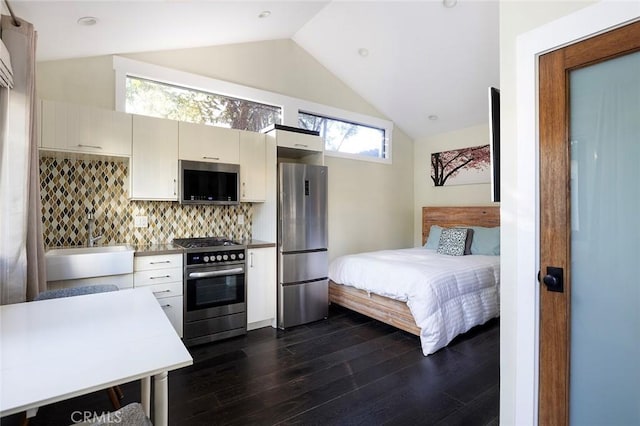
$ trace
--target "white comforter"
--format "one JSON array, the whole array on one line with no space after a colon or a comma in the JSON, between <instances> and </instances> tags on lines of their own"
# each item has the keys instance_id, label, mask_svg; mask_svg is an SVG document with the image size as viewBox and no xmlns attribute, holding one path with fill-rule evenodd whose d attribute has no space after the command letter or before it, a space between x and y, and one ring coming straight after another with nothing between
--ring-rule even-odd
<instances>
[{"instance_id":1,"label":"white comforter","mask_svg":"<svg viewBox=\"0 0 640 426\"><path fill-rule=\"evenodd\" d=\"M329 268L329 278L336 283L350 286L407 303L421 332L421 342L424 355L428 355L447 345L454 337L499 315L499 291L500 257L476 255L458 256L439 255L436 251L423 248L388 250L342 256L332 261Z\"/></svg>"}]
</instances>

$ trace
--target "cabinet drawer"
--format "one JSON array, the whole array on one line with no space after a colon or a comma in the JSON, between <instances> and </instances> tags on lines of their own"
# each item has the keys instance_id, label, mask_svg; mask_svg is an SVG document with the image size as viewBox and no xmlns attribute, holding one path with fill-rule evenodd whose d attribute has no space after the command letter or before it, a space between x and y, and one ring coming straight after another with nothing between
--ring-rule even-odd
<instances>
[{"instance_id":1,"label":"cabinet drawer","mask_svg":"<svg viewBox=\"0 0 640 426\"><path fill-rule=\"evenodd\" d=\"M173 296L175 297L170 297L159 299L158 302L172 324L177 333L181 337L183 337L183 296Z\"/></svg>"},{"instance_id":2,"label":"cabinet drawer","mask_svg":"<svg viewBox=\"0 0 640 426\"><path fill-rule=\"evenodd\" d=\"M183 272L182 268L164 268L162 269L143 270L134 272L134 286L136 287L154 285L177 282L182 283L183 277Z\"/></svg>"},{"instance_id":3,"label":"cabinet drawer","mask_svg":"<svg viewBox=\"0 0 640 426\"><path fill-rule=\"evenodd\" d=\"M282 131L276 131L277 146L281 147L285 147L303 150L323 152L324 147L324 140L319 136L309 135L301 133Z\"/></svg>"},{"instance_id":4,"label":"cabinet drawer","mask_svg":"<svg viewBox=\"0 0 640 426\"><path fill-rule=\"evenodd\" d=\"M182 282L172 282L174 283L158 284L150 288L152 292L157 299L161 299L178 296L182 296L183 292L183 287Z\"/></svg>"},{"instance_id":5,"label":"cabinet drawer","mask_svg":"<svg viewBox=\"0 0 640 426\"><path fill-rule=\"evenodd\" d=\"M171 268L182 268L183 262L182 254L178 254L143 256L134 257L134 271L138 271L153 270Z\"/></svg>"}]
</instances>

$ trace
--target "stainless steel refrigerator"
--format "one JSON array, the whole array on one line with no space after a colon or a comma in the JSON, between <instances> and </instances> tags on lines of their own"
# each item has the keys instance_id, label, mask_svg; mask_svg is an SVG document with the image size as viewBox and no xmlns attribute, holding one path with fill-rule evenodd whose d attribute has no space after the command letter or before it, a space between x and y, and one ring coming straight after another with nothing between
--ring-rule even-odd
<instances>
[{"instance_id":1,"label":"stainless steel refrigerator","mask_svg":"<svg viewBox=\"0 0 640 426\"><path fill-rule=\"evenodd\" d=\"M328 314L327 190L327 167L295 163L279 163L278 169L278 327L282 329L326 318Z\"/></svg>"}]
</instances>

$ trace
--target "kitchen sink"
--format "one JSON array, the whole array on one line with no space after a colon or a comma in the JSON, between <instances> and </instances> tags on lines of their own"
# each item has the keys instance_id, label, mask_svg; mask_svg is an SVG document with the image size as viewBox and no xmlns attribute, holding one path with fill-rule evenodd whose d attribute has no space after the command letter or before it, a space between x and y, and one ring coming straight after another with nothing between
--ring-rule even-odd
<instances>
[{"instance_id":1,"label":"kitchen sink","mask_svg":"<svg viewBox=\"0 0 640 426\"><path fill-rule=\"evenodd\" d=\"M110 246L57 248L47 250L45 256L48 281L69 280L114 275L129 274L133 272L133 260L134 248L128 245L114 245Z\"/></svg>"}]
</instances>

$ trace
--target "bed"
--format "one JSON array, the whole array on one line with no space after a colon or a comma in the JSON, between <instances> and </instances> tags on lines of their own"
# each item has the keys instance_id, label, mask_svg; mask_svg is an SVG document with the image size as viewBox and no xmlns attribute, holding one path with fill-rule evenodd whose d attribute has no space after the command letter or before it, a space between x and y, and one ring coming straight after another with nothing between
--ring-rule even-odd
<instances>
[{"instance_id":1,"label":"bed","mask_svg":"<svg viewBox=\"0 0 640 426\"><path fill-rule=\"evenodd\" d=\"M338 257L331 262L329 276L329 301L391 325L420 337L424 354L428 355L447 345L455 336L498 316L499 306L499 256L447 256L420 247L411 249L387 250ZM422 243L426 242L432 225L450 228L463 226L496 227L500 225L499 207L422 207ZM420 270L435 275L434 281L424 286L416 284ZM417 299L424 299L419 301L444 300L446 306L442 309L433 306L421 307L417 306ZM479 284L473 284L473 276L483 277ZM362 284L370 278L376 280L373 284Z\"/></svg>"}]
</instances>

